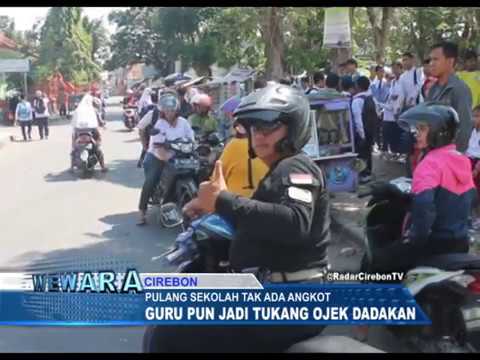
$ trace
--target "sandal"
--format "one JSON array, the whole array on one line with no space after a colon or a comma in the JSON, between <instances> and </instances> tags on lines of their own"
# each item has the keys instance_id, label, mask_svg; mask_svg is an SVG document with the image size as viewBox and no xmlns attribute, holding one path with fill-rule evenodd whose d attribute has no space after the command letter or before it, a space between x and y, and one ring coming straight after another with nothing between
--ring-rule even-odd
<instances>
[{"instance_id":1,"label":"sandal","mask_svg":"<svg viewBox=\"0 0 480 360\"><path fill-rule=\"evenodd\" d=\"M142 226L147 224L147 220L145 215L143 215L136 224L138 226Z\"/></svg>"}]
</instances>

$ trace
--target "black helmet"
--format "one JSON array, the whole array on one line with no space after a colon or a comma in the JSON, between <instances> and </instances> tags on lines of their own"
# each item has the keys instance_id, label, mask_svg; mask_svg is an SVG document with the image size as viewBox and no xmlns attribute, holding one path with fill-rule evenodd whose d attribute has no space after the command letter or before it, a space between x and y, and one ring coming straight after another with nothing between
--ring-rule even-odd
<instances>
[{"instance_id":1,"label":"black helmet","mask_svg":"<svg viewBox=\"0 0 480 360\"><path fill-rule=\"evenodd\" d=\"M311 122L309 102L304 93L289 86L274 84L261 89L256 90L244 98L235 110L233 114L236 120L250 132L250 125L260 122L281 122L287 125L288 129L288 134L286 138L280 141L277 145L277 149L281 154L290 153L294 154L300 152L310 139L312 126Z\"/></svg>"},{"instance_id":2,"label":"black helmet","mask_svg":"<svg viewBox=\"0 0 480 360\"><path fill-rule=\"evenodd\" d=\"M400 127L409 132L416 132L415 126L419 123L426 123L429 127L429 131L427 139L428 145L430 149L438 148L453 143L454 141L459 123L459 118L457 113L453 107L437 102L427 102L418 105L406 111L400 115L398 123Z\"/></svg>"}]
</instances>

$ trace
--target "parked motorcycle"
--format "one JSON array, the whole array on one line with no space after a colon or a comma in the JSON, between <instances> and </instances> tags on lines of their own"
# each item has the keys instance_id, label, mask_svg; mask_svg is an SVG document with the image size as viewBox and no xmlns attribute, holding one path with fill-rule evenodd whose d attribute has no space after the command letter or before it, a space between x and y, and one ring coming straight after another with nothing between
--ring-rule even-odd
<instances>
[{"instance_id":1,"label":"parked motorcycle","mask_svg":"<svg viewBox=\"0 0 480 360\"><path fill-rule=\"evenodd\" d=\"M133 107L125 107L123 117L124 115L124 123L125 127L131 131L134 129L138 122L138 118L137 109Z\"/></svg>"},{"instance_id":2,"label":"parked motorcycle","mask_svg":"<svg viewBox=\"0 0 480 360\"><path fill-rule=\"evenodd\" d=\"M73 166L82 171L82 175L85 177L92 174L98 161L97 155L95 154L94 147L94 140L91 133L88 131L83 131L85 132L80 132L75 140L75 143L73 153Z\"/></svg>"},{"instance_id":3,"label":"parked motorcycle","mask_svg":"<svg viewBox=\"0 0 480 360\"><path fill-rule=\"evenodd\" d=\"M422 352L480 352L480 256L464 253L431 256L414 268L407 272L403 282L433 324L427 326L389 327L391 331L402 340ZM375 185L370 190L359 195L361 197L374 195L368 204L371 208L366 219L365 253L362 263L362 270L369 272L374 261L373 252L390 242L407 239L410 213L408 195L411 190L411 178L398 178L389 182L388 186L376 186L382 191L375 191Z\"/></svg>"}]
</instances>

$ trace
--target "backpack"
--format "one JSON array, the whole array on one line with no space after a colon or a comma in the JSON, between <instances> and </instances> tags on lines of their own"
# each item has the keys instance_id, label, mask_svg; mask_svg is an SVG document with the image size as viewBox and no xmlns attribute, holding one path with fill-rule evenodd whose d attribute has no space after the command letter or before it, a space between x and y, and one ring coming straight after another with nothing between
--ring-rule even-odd
<instances>
[{"instance_id":1,"label":"backpack","mask_svg":"<svg viewBox=\"0 0 480 360\"><path fill-rule=\"evenodd\" d=\"M19 102L19 109L18 114L20 118L25 119L29 117L29 111L27 105L25 103L21 102L20 104Z\"/></svg>"},{"instance_id":2,"label":"backpack","mask_svg":"<svg viewBox=\"0 0 480 360\"><path fill-rule=\"evenodd\" d=\"M150 133L151 131L154 127L159 118L160 112L157 106L153 110L152 119L151 123L145 128L145 132L144 133L146 137L146 140L147 144L149 143L150 139Z\"/></svg>"},{"instance_id":3,"label":"backpack","mask_svg":"<svg viewBox=\"0 0 480 360\"><path fill-rule=\"evenodd\" d=\"M39 98L37 98L35 102L35 112L38 114L43 114L45 111L46 110L45 105L43 99Z\"/></svg>"},{"instance_id":4,"label":"backpack","mask_svg":"<svg viewBox=\"0 0 480 360\"><path fill-rule=\"evenodd\" d=\"M367 96L361 96L360 98L364 99L364 103L362 111L362 120L366 137L373 138L375 137L380 121L377 112L375 103L372 94Z\"/></svg>"}]
</instances>

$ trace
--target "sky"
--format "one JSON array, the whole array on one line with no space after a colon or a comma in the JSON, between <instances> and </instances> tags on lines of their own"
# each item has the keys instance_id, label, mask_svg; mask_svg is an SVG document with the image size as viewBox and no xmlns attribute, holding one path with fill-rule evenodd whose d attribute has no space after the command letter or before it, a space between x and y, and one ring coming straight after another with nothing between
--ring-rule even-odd
<instances>
[{"instance_id":1,"label":"sky","mask_svg":"<svg viewBox=\"0 0 480 360\"><path fill-rule=\"evenodd\" d=\"M0 7L0 15L6 15L15 19L15 30L30 30L37 19L45 17L50 7ZM111 33L116 28L108 23L107 16L113 10L119 10L128 9L125 7L83 7L83 13L90 18L104 18L104 23Z\"/></svg>"}]
</instances>

